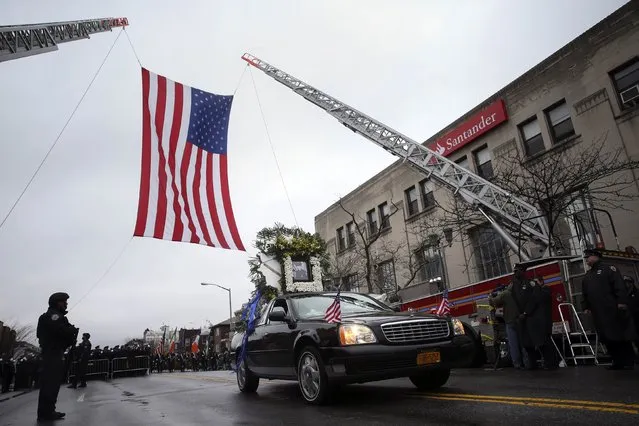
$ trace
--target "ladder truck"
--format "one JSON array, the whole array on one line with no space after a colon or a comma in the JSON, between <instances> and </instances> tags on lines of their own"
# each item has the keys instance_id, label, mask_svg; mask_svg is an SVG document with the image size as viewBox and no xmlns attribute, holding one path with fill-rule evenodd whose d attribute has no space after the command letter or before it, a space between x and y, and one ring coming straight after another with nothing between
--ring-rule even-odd
<instances>
[{"instance_id":1,"label":"ladder truck","mask_svg":"<svg viewBox=\"0 0 639 426\"><path fill-rule=\"evenodd\" d=\"M90 38L90 35L110 31L118 27L125 27L129 25L127 17L105 18L47 23L20 25L0 26L0 62L12 60L58 50L58 44L68 42Z\"/></svg>"},{"instance_id":2,"label":"ladder truck","mask_svg":"<svg viewBox=\"0 0 639 426\"><path fill-rule=\"evenodd\" d=\"M548 252L549 243L552 239L545 218L536 207L523 200L519 199L503 189L434 151L363 113L250 54L246 52L242 57L248 64L258 69L325 111L354 132L358 133L399 158L420 172L452 190L454 194L475 207L505 241L515 253L519 253L522 261L541 257ZM519 243L523 238L534 245L529 251Z\"/></svg>"},{"instance_id":3,"label":"ladder truck","mask_svg":"<svg viewBox=\"0 0 639 426\"><path fill-rule=\"evenodd\" d=\"M581 277L583 273L571 274L571 261L576 261L575 256L549 256L549 250L552 243L551 231L543 214L534 206L441 155L384 124L249 53L245 53L241 58L246 62L322 109L352 131L358 133L397 157L426 176L434 180L453 191L454 195L475 207L529 269L529 277L542 280L551 289L553 304L553 333L561 335L563 345L567 346L566 359L577 364L577 360L597 359L596 353L599 348L594 335L585 331L573 304L571 279ZM496 288L509 283L512 278L509 274L450 290L447 298L452 302L451 315L471 320L471 324L485 334L492 335L491 327L482 326L483 321L478 321L478 308ZM430 311L438 305L444 295L441 293L410 301L403 301L401 310ZM631 255L618 251L607 250L605 255L618 261L631 256L630 260L635 268L639 265L639 255ZM528 247L522 247L522 242L527 243ZM578 349L584 349L583 353L578 353Z\"/></svg>"}]
</instances>

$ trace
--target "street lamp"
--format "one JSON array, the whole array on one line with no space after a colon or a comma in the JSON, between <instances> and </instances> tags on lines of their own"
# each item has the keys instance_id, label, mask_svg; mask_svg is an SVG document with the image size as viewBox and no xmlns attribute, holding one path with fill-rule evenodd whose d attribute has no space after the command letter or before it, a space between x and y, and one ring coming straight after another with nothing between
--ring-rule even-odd
<instances>
[{"instance_id":1,"label":"street lamp","mask_svg":"<svg viewBox=\"0 0 639 426\"><path fill-rule=\"evenodd\" d=\"M230 349L231 331L233 327L233 317L231 297L231 289L214 283L206 283L202 282L201 285L204 286L214 286L227 291L228 292L229 300L229 317L230 321L229 326L230 327L229 332L229 347Z\"/></svg>"}]
</instances>

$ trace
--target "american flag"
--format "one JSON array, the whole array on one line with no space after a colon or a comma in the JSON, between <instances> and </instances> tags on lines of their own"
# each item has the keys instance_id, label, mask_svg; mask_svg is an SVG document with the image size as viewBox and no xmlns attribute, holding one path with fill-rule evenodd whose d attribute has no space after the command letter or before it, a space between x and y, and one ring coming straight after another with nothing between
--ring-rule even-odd
<instances>
[{"instance_id":1,"label":"american flag","mask_svg":"<svg viewBox=\"0 0 639 426\"><path fill-rule=\"evenodd\" d=\"M245 251L234 218L229 190L227 155L227 134L233 96L217 95L181 84L142 68L143 108L143 140L141 178L137 219L134 234L139 237L149 237L166 240L187 242L228 249Z\"/></svg>"},{"instance_id":2,"label":"american flag","mask_svg":"<svg viewBox=\"0 0 639 426\"><path fill-rule=\"evenodd\" d=\"M439 305L436 309L434 313L437 315L442 316L446 316L450 315L450 305L448 299L448 290L444 290L442 300Z\"/></svg>"},{"instance_id":3,"label":"american flag","mask_svg":"<svg viewBox=\"0 0 639 426\"><path fill-rule=\"evenodd\" d=\"M325 313L324 320L329 323L337 323L341 322L341 315L340 292L339 288L337 294L331 305L327 309Z\"/></svg>"}]
</instances>

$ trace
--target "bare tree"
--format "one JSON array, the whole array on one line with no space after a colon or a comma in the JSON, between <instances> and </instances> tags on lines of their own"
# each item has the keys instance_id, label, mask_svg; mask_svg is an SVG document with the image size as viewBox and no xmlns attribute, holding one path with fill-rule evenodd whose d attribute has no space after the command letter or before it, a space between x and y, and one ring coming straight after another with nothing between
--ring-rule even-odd
<instances>
[{"instance_id":1,"label":"bare tree","mask_svg":"<svg viewBox=\"0 0 639 426\"><path fill-rule=\"evenodd\" d=\"M622 149L611 149L606 146L607 133L585 148L582 144L568 143L563 146L558 146L552 151L533 158L522 156L513 144L511 149L498 156L495 160L495 173L490 181L521 199L537 207L545 219L551 231L548 240L542 243L548 246L550 255L566 249L566 242L562 240L567 222L575 219L574 207L576 202L584 200L584 209L589 212L592 207L620 209L626 209L623 202L636 198L636 192L628 190L636 184L632 171L639 168L639 162L627 159ZM484 216L477 210L475 206L456 197L450 197L444 202L438 202L438 207L443 214L440 226L453 229L458 239L469 239L470 230L487 226ZM520 248L527 240L518 230L516 225L501 223L509 227L519 241ZM471 256L476 255L475 250L471 250Z\"/></svg>"},{"instance_id":2,"label":"bare tree","mask_svg":"<svg viewBox=\"0 0 639 426\"><path fill-rule=\"evenodd\" d=\"M34 325L28 324L22 324L15 320L6 325L11 329L15 331L16 335L15 342L26 342L37 346L36 330Z\"/></svg>"},{"instance_id":3,"label":"bare tree","mask_svg":"<svg viewBox=\"0 0 639 426\"><path fill-rule=\"evenodd\" d=\"M390 243L382 238L388 229L387 223L391 220L389 219L401 210L394 201L391 193L390 202L390 208L387 216L378 218L378 224L377 229L371 229L365 218L361 217L358 213L348 210L344 205L341 199L338 202L341 209L350 216L355 232L349 248L356 256L352 257L344 263L351 264L351 271L357 268L362 271L364 276L369 294L373 292L374 285L382 290L381 286L377 285L374 275L376 264L384 257L394 256L400 249L398 245ZM336 258L346 256L346 252L342 254L337 254ZM346 235L347 242L351 236Z\"/></svg>"},{"instance_id":4,"label":"bare tree","mask_svg":"<svg viewBox=\"0 0 639 426\"><path fill-rule=\"evenodd\" d=\"M432 247L439 249L443 237L442 232L443 229L439 219L435 215L435 209L432 213L428 213L406 224L406 232L411 242L406 251L408 251L407 255L399 258L399 262L403 264L405 273L405 287L408 287L418 279L423 269L429 265L430 259L424 255L424 250Z\"/></svg>"},{"instance_id":5,"label":"bare tree","mask_svg":"<svg viewBox=\"0 0 639 426\"><path fill-rule=\"evenodd\" d=\"M628 191L630 187L636 185L632 170L639 168L639 161L629 160L621 148L611 150L607 145L607 132L585 149L582 144L568 144L557 147L555 151L533 159L522 157L515 149L498 160L494 182L518 197L540 208L551 231L547 244L551 254L558 249L566 249L559 236L563 220L574 214L573 207L576 201L583 199L594 207L618 209L626 209L623 202L636 198L635 191Z\"/></svg>"}]
</instances>

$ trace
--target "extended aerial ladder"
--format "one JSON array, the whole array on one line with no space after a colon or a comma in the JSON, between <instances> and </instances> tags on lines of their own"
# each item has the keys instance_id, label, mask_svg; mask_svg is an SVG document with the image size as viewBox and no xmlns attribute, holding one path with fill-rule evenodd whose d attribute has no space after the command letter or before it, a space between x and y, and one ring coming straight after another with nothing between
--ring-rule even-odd
<instances>
[{"instance_id":1,"label":"extended aerial ladder","mask_svg":"<svg viewBox=\"0 0 639 426\"><path fill-rule=\"evenodd\" d=\"M58 50L58 44L73 41L90 38L90 35L110 31L114 28L128 26L128 18L101 18L95 19L23 25L9 26L0 26L0 62L17 59Z\"/></svg>"},{"instance_id":2,"label":"extended aerial ladder","mask_svg":"<svg viewBox=\"0 0 639 426\"><path fill-rule=\"evenodd\" d=\"M536 207L518 198L496 185L484 179L452 161L363 113L250 54L244 53L242 59L327 112L351 130L362 135L401 159L427 176L436 180L450 189L457 195L477 208L512 249L526 262L532 256L521 247L521 236L537 244L543 249L536 253L532 253L533 257L542 256L548 247L550 232L546 221Z\"/></svg>"}]
</instances>

